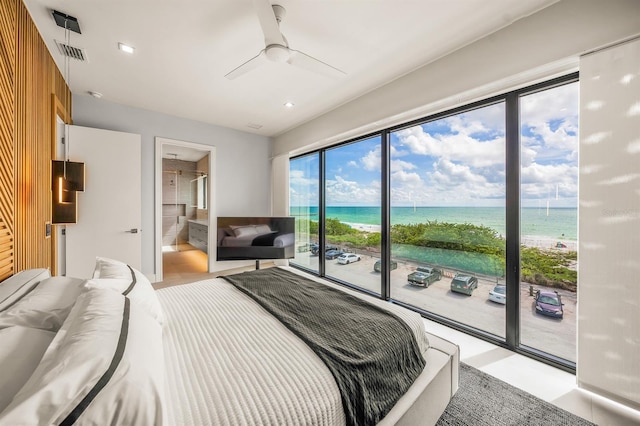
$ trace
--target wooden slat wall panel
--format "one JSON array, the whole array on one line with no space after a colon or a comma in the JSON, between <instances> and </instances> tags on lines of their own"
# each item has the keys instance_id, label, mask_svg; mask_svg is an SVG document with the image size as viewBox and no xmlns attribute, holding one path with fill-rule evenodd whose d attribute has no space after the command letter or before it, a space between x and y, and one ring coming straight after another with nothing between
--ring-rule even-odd
<instances>
[{"instance_id":1,"label":"wooden slat wall panel","mask_svg":"<svg viewBox=\"0 0 640 426\"><path fill-rule=\"evenodd\" d=\"M69 117L71 109L71 95L63 78L24 5L21 0L0 0L0 54L2 61L0 74L0 279L24 269L35 268L51 268L53 255L52 238L45 238L45 223L51 221L51 204L50 173L55 114L52 110L52 95L56 95Z\"/></svg>"},{"instance_id":2,"label":"wooden slat wall panel","mask_svg":"<svg viewBox=\"0 0 640 426\"><path fill-rule=\"evenodd\" d=\"M17 21L17 0L0 0L0 281L14 273L14 143L15 126L14 124L15 104L16 47Z\"/></svg>"}]
</instances>

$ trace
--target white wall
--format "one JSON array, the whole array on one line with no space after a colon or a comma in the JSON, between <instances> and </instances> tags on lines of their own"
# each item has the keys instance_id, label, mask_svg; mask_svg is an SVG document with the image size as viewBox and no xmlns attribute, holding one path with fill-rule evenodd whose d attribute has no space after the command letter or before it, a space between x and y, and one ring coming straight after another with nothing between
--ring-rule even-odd
<instances>
[{"instance_id":1,"label":"white wall","mask_svg":"<svg viewBox=\"0 0 640 426\"><path fill-rule=\"evenodd\" d=\"M640 39L585 56L581 61L580 100L580 179L578 328L578 381L581 386L609 396L640 409L640 73Z\"/></svg>"},{"instance_id":2,"label":"white wall","mask_svg":"<svg viewBox=\"0 0 640 426\"><path fill-rule=\"evenodd\" d=\"M146 274L155 274L154 249L155 245L154 195L155 191L154 180L155 136L215 146L217 161L215 173L216 181L216 213L221 216L254 216L269 215L271 208L271 163L270 158L272 143L269 138L195 121L113 103L86 95L73 95L73 121L75 125L141 134L142 138L142 271Z\"/></svg>"},{"instance_id":3,"label":"white wall","mask_svg":"<svg viewBox=\"0 0 640 426\"><path fill-rule=\"evenodd\" d=\"M307 151L312 148L343 140L479 99L539 80L577 69L579 56L584 53L640 33L640 0L562 0L557 3L517 22L495 33L339 107L332 111L276 137L274 145L274 156Z\"/></svg>"}]
</instances>

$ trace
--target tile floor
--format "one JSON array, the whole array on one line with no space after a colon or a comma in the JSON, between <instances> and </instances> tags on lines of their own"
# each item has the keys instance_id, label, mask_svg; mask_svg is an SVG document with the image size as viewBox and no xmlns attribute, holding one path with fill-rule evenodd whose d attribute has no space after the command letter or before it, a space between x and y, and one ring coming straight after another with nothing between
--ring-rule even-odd
<instances>
[{"instance_id":1,"label":"tile floor","mask_svg":"<svg viewBox=\"0 0 640 426\"><path fill-rule=\"evenodd\" d=\"M577 387L575 375L566 372L518 354L437 323L425 319L425 327L431 332L459 345L461 356L461 361L572 413L601 426L623 426L640 425L640 412L581 389Z\"/></svg>"},{"instance_id":2,"label":"tile floor","mask_svg":"<svg viewBox=\"0 0 640 426\"><path fill-rule=\"evenodd\" d=\"M575 375L571 374L518 354L437 323L425 319L425 325L428 331L447 339L459 345L461 353L461 361L538 397L600 426L623 426L640 425L640 412L581 389L577 387ZM164 281L153 285L157 289L210 278L223 274L253 268L241 268L237 270L220 272L211 274L207 273L207 255L198 249L163 253L163 267Z\"/></svg>"}]
</instances>

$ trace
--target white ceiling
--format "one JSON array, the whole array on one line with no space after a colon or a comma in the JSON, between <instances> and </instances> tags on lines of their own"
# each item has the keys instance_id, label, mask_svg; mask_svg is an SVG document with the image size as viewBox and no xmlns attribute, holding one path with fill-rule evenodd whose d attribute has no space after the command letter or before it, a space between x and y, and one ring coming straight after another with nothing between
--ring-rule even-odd
<instances>
[{"instance_id":1,"label":"white ceiling","mask_svg":"<svg viewBox=\"0 0 640 426\"><path fill-rule=\"evenodd\" d=\"M174 159L185 161L196 162L208 155L210 151L203 151L183 146L177 145L173 145L169 143L165 143L162 147L161 158Z\"/></svg>"},{"instance_id":2,"label":"white ceiling","mask_svg":"<svg viewBox=\"0 0 640 426\"><path fill-rule=\"evenodd\" d=\"M79 95L94 91L102 93L105 100L263 135L276 136L436 59L556 2L551 0L270 0L285 7L286 15L280 28L291 46L346 72L345 78L333 79L285 64L266 62L260 67L234 80L227 80L224 75L257 54L264 46L264 39L252 0L102 0L23 0L60 69L64 71L64 61L53 40L65 41L65 31L56 25L51 15L52 8L78 18L82 34L71 33L70 45L86 50L88 62L70 61L68 80L73 93ZM130 56L117 49L118 41L134 46L136 52ZM296 104L292 109L283 106L288 100ZM248 127L250 123L261 125L259 130Z\"/></svg>"}]
</instances>

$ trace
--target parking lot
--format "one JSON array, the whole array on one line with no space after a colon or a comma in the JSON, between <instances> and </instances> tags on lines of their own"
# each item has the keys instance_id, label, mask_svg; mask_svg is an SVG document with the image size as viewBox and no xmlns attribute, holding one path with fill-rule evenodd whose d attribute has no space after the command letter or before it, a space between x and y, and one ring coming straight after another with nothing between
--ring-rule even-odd
<instances>
[{"instance_id":1,"label":"parking lot","mask_svg":"<svg viewBox=\"0 0 640 426\"><path fill-rule=\"evenodd\" d=\"M488 300L489 292L496 284L496 278L478 275L478 288L469 296L449 291L451 280L456 271L445 268L442 279L433 283L427 288L408 284L407 277L420 264L398 261L398 268L391 271L391 296L395 299L501 337L505 337L505 306ZM558 290L564 304L564 319L559 319L542 316L535 312L534 298L530 293L530 284L521 282L520 291L521 308L520 327L521 344L541 350L571 361L575 361L576 331L576 293ZM380 293L380 273L373 272L374 263L379 258L368 255L361 255L361 261L345 265L338 264L336 260L326 260L326 275ZM296 262L314 269L318 268L318 257L307 253L296 253ZM541 285L534 288L544 290Z\"/></svg>"}]
</instances>

